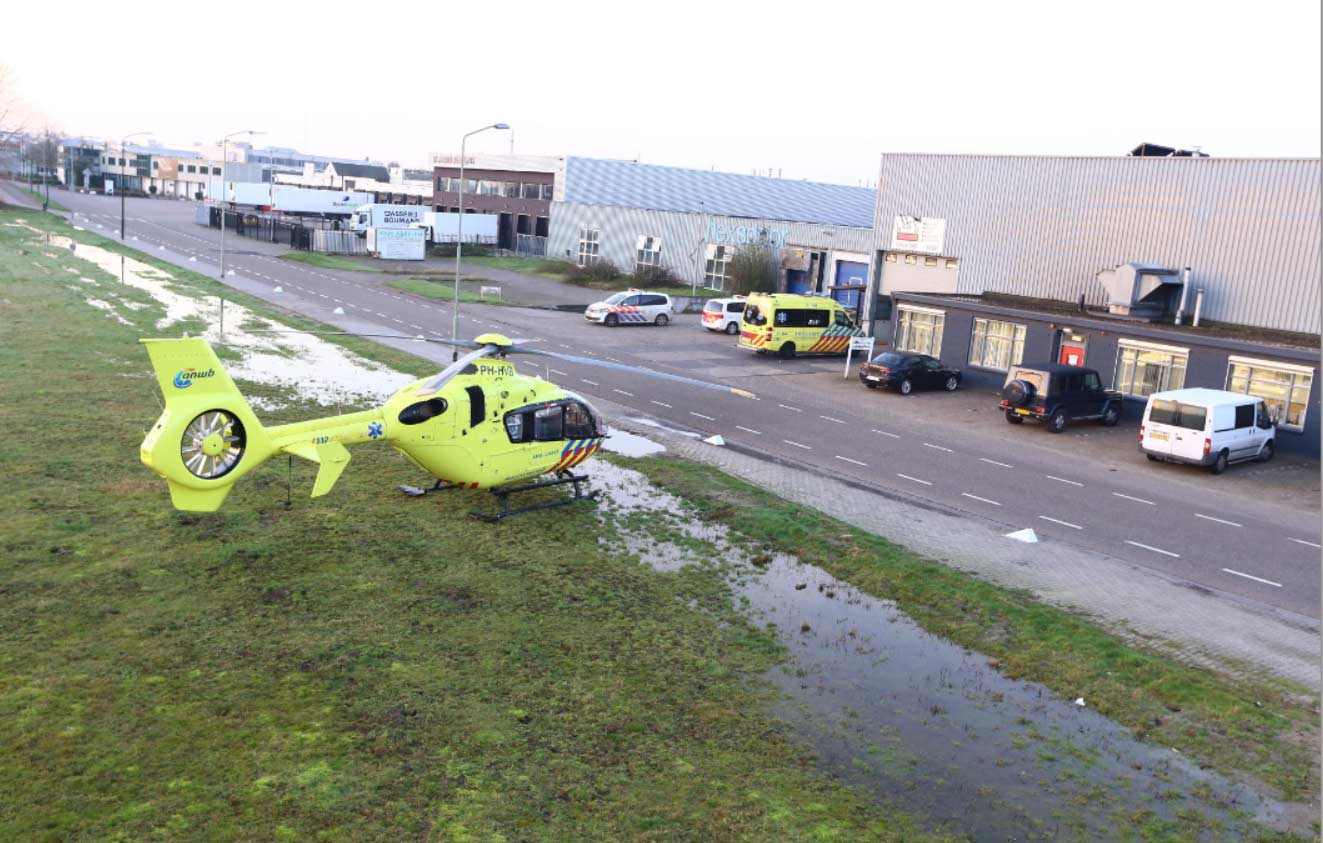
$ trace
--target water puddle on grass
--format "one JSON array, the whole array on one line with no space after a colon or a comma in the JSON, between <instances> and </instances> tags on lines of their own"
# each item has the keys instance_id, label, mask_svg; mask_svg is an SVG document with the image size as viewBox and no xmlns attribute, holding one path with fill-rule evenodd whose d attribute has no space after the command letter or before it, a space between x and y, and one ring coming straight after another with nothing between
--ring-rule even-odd
<instances>
[{"instance_id":1,"label":"water puddle on grass","mask_svg":"<svg viewBox=\"0 0 1323 843\"><path fill-rule=\"evenodd\" d=\"M663 571L687 565L720 565L726 573L737 605L755 625L768 627L789 651L789 659L765 677L782 692L774 712L816 751L819 767L844 781L871 790L880 800L966 834L976 841L1165 839L1177 827L1191 840L1252 840L1251 820L1281 828L1288 824L1282 805L1261 799L1253 790L1206 771L1175 751L1138 742L1123 727L1072 700L1061 699L1040 684L1006 679L981 656L924 631L890 602L876 599L791 556L763 553L722 526L696 518L679 499L655 487L640 473L594 459L588 467L601 494L599 512L624 541L626 552Z\"/></svg>"},{"instance_id":2,"label":"water puddle on grass","mask_svg":"<svg viewBox=\"0 0 1323 843\"><path fill-rule=\"evenodd\" d=\"M93 245L77 243L65 235L51 235L27 225L9 224L29 230L66 255L44 253L54 260L67 259L67 255L91 263L118 281L122 276L124 286L144 292L164 310L164 316L149 326L128 318L148 305L114 294L119 285L83 277L78 280L106 291L103 298L85 298L87 303L125 324L137 325L147 333L159 336L177 333L179 322L192 326L197 334L216 346L224 346L238 356L223 363L233 379L283 387L325 406L381 402L415 377L368 360L318 336L294 332L281 322L258 316L245 307L230 301L223 305L225 332L220 332L222 309L220 301L178 282L172 274L145 263ZM279 409L279 403L256 396L248 400L257 409ZM291 333L260 333L260 331L287 331ZM76 274L77 267L65 267Z\"/></svg>"}]
</instances>

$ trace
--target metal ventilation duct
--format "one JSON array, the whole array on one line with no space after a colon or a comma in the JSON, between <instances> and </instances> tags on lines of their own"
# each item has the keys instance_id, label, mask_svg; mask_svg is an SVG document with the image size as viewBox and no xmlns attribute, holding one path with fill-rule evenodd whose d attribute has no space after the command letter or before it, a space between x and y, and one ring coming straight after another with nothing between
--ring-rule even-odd
<instances>
[{"instance_id":1,"label":"metal ventilation duct","mask_svg":"<svg viewBox=\"0 0 1323 843\"><path fill-rule=\"evenodd\" d=\"M1175 312L1180 300L1183 284L1178 270L1146 264L1129 263L1098 272L1097 278L1107 292L1109 314L1153 321Z\"/></svg>"}]
</instances>

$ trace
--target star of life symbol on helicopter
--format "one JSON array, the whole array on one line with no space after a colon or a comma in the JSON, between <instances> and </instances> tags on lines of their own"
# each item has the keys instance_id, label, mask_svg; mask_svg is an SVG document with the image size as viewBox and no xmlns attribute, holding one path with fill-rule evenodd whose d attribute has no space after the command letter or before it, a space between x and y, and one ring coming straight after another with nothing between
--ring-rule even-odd
<instances>
[{"instance_id":1,"label":"star of life symbol on helicopter","mask_svg":"<svg viewBox=\"0 0 1323 843\"><path fill-rule=\"evenodd\" d=\"M379 422L373 422L369 424L368 434L371 439L375 439L384 435L382 424Z\"/></svg>"}]
</instances>

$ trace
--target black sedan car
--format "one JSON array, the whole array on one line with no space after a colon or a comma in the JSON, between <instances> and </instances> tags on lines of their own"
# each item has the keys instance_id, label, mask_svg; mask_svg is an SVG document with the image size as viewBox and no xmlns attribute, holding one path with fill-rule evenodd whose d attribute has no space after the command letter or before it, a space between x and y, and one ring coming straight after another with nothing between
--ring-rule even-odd
<instances>
[{"instance_id":1,"label":"black sedan car","mask_svg":"<svg viewBox=\"0 0 1323 843\"><path fill-rule=\"evenodd\" d=\"M959 368L945 367L932 356L895 351L888 351L880 354L860 367L859 376L862 383L869 388L888 386L894 387L902 394L907 395L917 388L941 388L952 392L960 386L961 374Z\"/></svg>"}]
</instances>

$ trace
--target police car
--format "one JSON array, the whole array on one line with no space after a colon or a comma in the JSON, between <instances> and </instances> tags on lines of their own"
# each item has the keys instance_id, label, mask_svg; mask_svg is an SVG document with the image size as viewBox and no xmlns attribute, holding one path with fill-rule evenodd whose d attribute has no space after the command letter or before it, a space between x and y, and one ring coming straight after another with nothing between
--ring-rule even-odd
<instances>
[{"instance_id":1,"label":"police car","mask_svg":"<svg viewBox=\"0 0 1323 843\"><path fill-rule=\"evenodd\" d=\"M653 324L665 327L669 322L674 309L669 295L633 289L614 294L605 300L589 305L584 314L587 320L613 327L623 324Z\"/></svg>"}]
</instances>

